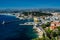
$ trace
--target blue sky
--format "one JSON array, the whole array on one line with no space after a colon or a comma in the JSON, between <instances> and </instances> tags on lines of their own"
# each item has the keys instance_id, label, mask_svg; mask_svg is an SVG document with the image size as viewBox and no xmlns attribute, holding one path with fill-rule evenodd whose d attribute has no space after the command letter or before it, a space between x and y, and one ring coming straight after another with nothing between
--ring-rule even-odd
<instances>
[{"instance_id":1,"label":"blue sky","mask_svg":"<svg viewBox=\"0 0 60 40\"><path fill-rule=\"evenodd\" d=\"M0 0L0 8L20 8L22 9L27 8L60 8L60 0Z\"/></svg>"}]
</instances>

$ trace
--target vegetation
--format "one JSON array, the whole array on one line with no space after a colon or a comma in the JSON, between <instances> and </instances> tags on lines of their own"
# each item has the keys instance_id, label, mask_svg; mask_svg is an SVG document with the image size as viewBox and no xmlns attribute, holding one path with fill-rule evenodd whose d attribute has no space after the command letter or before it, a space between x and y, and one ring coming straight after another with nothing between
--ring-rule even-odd
<instances>
[{"instance_id":1,"label":"vegetation","mask_svg":"<svg viewBox=\"0 0 60 40\"><path fill-rule=\"evenodd\" d=\"M48 22L45 24L47 28L48 27L50 26L50 22Z\"/></svg>"},{"instance_id":2,"label":"vegetation","mask_svg":"<svg viewBox=\"0 0 60 40\"><path fill-rule=\"evenodd\" d=\"M45 23L47 24L43 24L41 25L43 29L50 26L50 22Z\"/></svg>"},{"instance_id":3,"label":"vegetation","mask_svg":"<svg viewBox=\"0 0 60 40\"><path fill-rule=\"evenodd\" d=\"M52 17L52 14L47 13L37 12L23 12L23 14L27 16L31 14L34 16L48 16L46 15L50 16L51 15Z\"/></svg>"},{"instance_id":4,"label":"vegetation","mask_svg":"<svg viewBox=\"0 0 60 40\"><path fill-rule=\"evenodd\" d=\"M50 23L49 22L40 26L42 26L42 27L45 31L47 36L43 35L43 38L35 38L31 40L56 40L60 39L60 26L53 30L50 30L49 25L50 27ZM47 27L48 27L48 29L44 29Z\"/></svg>"}]
</instances>

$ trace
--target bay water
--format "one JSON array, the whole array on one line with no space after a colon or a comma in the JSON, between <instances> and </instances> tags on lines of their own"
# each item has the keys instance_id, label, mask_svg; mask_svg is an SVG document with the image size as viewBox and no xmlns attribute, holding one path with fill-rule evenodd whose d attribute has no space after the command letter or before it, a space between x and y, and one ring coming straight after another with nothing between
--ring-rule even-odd
<instances>
[{"instance_id":1,"label":"bay water","mask_svg":"<svg viewBox=\"0 0 60 40\"><path fill-rule=\"evenodd\" d=\"M0 40L31 40L31 39L36 37L38 35L36 35L34 31L33 33L33 25L27 25L29 26L25 25L20 25L18 24L22 24L29 21L27 19L23 20L21 20L15 17L16 16L4 15L0 15ZM2 24L3 21L5 21L5 24ZM19 21L14 21L14 20L18 20ZM32 21L31 19L30 21ZM10 21L12 22L9 22Z\"/></svg>"}]
</instances>

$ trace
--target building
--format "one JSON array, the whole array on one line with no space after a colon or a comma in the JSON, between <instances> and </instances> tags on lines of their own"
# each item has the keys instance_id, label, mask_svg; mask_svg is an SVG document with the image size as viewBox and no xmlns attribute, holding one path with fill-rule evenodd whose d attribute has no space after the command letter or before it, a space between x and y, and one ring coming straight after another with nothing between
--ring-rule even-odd
<instances>
[{"instance_id":1,"label":"building","mask_svg":"<svg viewBox=\"0 0 60 40\"><path fill-rule=\"evenodd\" d=\"M54 21L56 22L51 22L50 29L51 30L53 30L60 26L60 22L58 21Z\"/></svg>"}]
</instances>

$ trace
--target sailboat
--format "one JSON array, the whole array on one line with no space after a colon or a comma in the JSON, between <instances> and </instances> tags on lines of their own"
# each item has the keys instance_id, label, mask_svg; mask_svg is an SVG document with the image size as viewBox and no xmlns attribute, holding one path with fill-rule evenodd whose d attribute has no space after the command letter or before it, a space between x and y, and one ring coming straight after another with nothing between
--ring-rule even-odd
<instances>
[{"instance_id":1,"label":"sailboat","mask_svg":"<svg viewBox=\"0 0 60 40\"><path fill-rule=\"evenodd\" d=\"M2 24L5 24L5 21L3 21Z\"/></svg>"}]
</instances>

